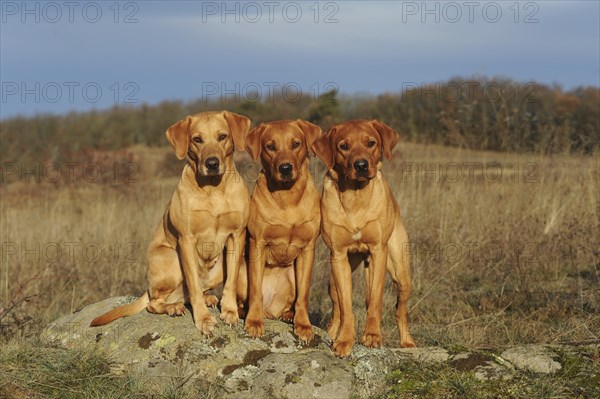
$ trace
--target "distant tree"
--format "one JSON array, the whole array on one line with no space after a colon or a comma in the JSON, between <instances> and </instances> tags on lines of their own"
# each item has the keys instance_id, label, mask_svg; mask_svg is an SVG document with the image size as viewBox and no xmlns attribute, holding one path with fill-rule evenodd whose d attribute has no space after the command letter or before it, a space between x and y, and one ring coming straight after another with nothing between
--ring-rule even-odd
<instances>
[{"instance_id":1,"label":"distant tree","mask_svg":"<svg viewBox=\"0 0 600 399\"><path fill-rule=\"evenodd\" d=\"M308 113L308 121L321 126L324 130L341 121L341 115L339 103L337 97L338 91L334 89L321 94L318 98L309 108Z\"/></svg>"}]
</instances>

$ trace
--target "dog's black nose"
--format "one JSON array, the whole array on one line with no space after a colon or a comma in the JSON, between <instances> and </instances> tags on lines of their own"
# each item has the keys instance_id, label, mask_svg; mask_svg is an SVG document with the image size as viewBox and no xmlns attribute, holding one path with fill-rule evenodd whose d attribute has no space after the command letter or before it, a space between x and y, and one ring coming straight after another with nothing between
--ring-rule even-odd
<instances>
[{"instance_id":1,"label":"dog's black nose","mask_svg":"<svg viewBox=\"0 0 600 399\"><path fill-rule=\"evenodd\" d=\"M205 164L206 168L210 171L215 171L219 169L219 165L220 165L219 159L215 157L211 157L207 159L206 158Z\"/></svg>"},{"instance_id":2,"label":"dog's black nose","mask_svg":"<svg viewBox=\"0 0 600 399\"><path fill-rule=\"evenodd\" d=\"M367 160L363 159L362 159L354 162L354 168L357 172L362 173L367 172L369 167L369 164Z\"/></svg>"},{"instance_id":3,"label":"dog's black nose","mask_svg":"<svg viewBox=\"0 0 600 399\"><path fill-rule=\"evenodd\" d=\"M279 166L279 170L282 175L290 175L292 172L293 168L292 164L288 163L284 163Z\"/></svg>"}]
</instances>

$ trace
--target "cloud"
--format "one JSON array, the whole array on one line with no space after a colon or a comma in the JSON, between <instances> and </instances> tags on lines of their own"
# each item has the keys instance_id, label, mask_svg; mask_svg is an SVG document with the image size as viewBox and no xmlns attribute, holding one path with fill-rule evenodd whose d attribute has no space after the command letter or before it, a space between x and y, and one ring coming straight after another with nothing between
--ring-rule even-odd
<instances>
[{"instance_id":1,"label":"cloud","mask_svg":"<svg viewBox=\"0 0 600 399\"><path fill-rule=\"evenodd\" d=\"M7 17L0 36L2 81L98 81L103 83L135 81L140 87L140 100L157 102L165 98L198 98L204 81L233 82L297 81L306 86L336 81L343 92L400 90L402 82L440 81L453 76L470 76L483 70L490 75L504 75L520 80L536 79L546 83L560 82L567 87L585 84L599 85L599 2L519 2L517 9L514 2L478 2L471 16L465 2L284 2L279 4L270 18L264 2L228 2L226 7L248 7L248 13L234 15L220 9L207 15L207 4L221 7L222 2L137 2L139 8L134 16L138 23L121 23L129 10L120 9L119 23L115 23L109 2L103 3L104 17L96 23L89 23L81 18L57 23L22 23L18 15ZM35 109L63 110L91 104L31 104L16 101L2 103L3 116ZM286 4L299 4L303 15L292 23L297 16L291 7L285 15L282 10ZM494 22L493 5L484 13L485 4L498 4L502 15ZM259 18L248 4L256 4L263 9ZM111 102L95 104L100 107L109 106Z\"/></svg>"}]
</instances>

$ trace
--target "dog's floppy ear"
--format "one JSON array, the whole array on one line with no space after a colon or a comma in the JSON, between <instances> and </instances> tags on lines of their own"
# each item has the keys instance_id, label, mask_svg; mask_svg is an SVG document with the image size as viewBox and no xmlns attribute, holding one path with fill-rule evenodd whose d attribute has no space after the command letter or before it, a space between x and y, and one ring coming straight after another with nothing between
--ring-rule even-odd
<instances>
[{"instance_id":1,"label":"dog's floppy ear","mask_svg":"<svg viewBox=\"0 0 600 399\"><path fill-rule=\"evenodd\" d=\"M261 123L250 131L246 137L245 144L245 149L250 155L254 162L258 161L261 151L261 136L266 127L265 123Z\"/></svg>"},{"instance_id":2,"label":"dog's floppy ear","mask_svg":"<svg viewBox=\"0 0 600 399\"><path fill-rule=\"evenodd\" d=\"M181 120L174 124L166 130L166 136L169 141L175 150L175 153L178 159L185 159L188 150L189 140L188 133L190 125L192 120L191 116L187 116L187 117Z\"/></svg>"},{"instance_id":3,"label":"dog's floppy ear","mask_svg":"<svg viewBox=\"0 0 600 399\"><path fill-rule=\"evenodd\" d=\"M336 130L334 127L324 134L320 135L317 139L312 142L311 151L319 157L325 164L328 169L332 169L334 165L334 160L335 158L331 142L333 135Z\"/></svg>"},{"instance_id":4,"label":"dog's floppy ear","mask_svg":"<svg viewBox=\"0 0 600 399\"><path fill-rule=\"evenodd\" d=\"M234 144L236 150L243 151L247 134L251 124L251 121L248 117L227 111L224 111L224 116L231 132Z\"/></svg>"},{"instance_id":5,"label":"dog's floppy ear","mask_svg":"<svg viewBox=\"0 0 600 399\"><path fill-rule=\"evenodd\" d=\"M298 118L295 122L298 127L302 130L306 139L307 149L310 150L313 155L316 155L312 147L313 143L322 133L322 129L318 126L314 124Z\"/></svg>"},{"instance_id":6,"label":"dog's floppy ear","mask_svg":"<svg viewBox=\"0 0 600 399\"><path fill-rule=\"evenodd\" d=\"M372 120L371 124L376 130L379 134L381 139L383 148L383 152L385 156L388 160L392 160L392 150L398 141L398 133L393 129L387 125L383 123L376 120Z\"/></svg>"}]
</instances>

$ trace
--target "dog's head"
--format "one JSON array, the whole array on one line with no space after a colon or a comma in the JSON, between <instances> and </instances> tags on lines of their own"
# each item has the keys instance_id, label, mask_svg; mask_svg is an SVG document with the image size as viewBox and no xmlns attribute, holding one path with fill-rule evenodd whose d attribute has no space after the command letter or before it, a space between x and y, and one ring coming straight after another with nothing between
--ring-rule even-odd
<instances>
[{"instance_id":1,"label":"dog's head","mask_svg":"<svg viewBox=\"0 0 600 399\"><path fill-rule=\"evenodd\" d=\"M198 176L222 176L226 168L225 159L233 154L234 149L243 150L245 138L248 132L251 121L247 117L226 111L221 112L204 112L189 116L179 121L167 129L166 136L173 147L178 158L183 160L187 155Z\"/></svg>"},{"instance_id":2,"label":"dog's head","mask_svg":"<svg viewBox=\"0 0 600 399\"><path fill-rule=\"evenodd\" d=\"M334 169L338 175L342 174L347 180L363 182L375 177L377 173L377 166L381 159L383 154L387 159L391 159L393 147L397 144L398 138L397 132L385 124L375 120L353 120L332 127L328 132L317 139L313 144L312 148L318 157L322 159L328 169Z\"/></svg>"},{"instance_id":3,"label":"dog's head","mask_svg":"<svg viewBox=\"0 0 600 399\"><path fill-rule=\"evenodd\" d=\"M249 132L246 141L246 149L256 163L259 158L267 175L276 182L283 182L294 183L298 178L300 169L307 158L307 153L314 141L322 132L321 128L311 123L301 120L285 120L260 124Z\"/></svg>"}]
</instances>

